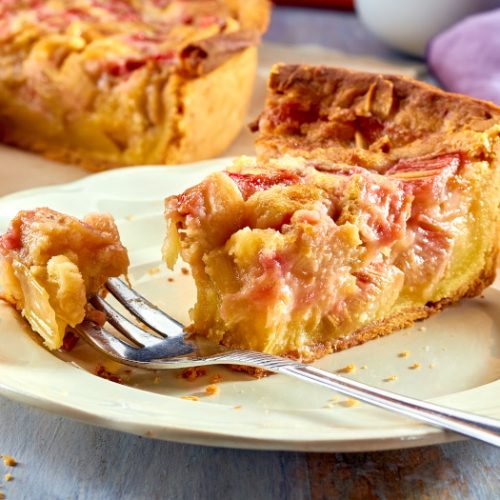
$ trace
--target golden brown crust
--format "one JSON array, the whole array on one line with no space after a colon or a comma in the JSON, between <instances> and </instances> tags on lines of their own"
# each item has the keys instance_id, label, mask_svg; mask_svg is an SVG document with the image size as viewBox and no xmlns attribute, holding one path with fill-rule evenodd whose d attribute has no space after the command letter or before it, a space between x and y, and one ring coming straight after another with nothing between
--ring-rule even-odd
<instances>
[{"instance_id":1,"label":"golden brown crust","mask_svg":"<svg viewBox=\"0 0 500 500\"><path fill-rule=\"evenodd\" d=\"M177 136L172 141L165 153L164 162L168 164L190 162L194 159L204 159L217 156L223 152L239 133L245 121L252 92L257 68L257 49L253 47L233 56L231 60L203 77L194 79L187 79L179 78L179 101L182 105L182 109L177 118Z\"/></svg>"},{"instance_id":2,"label":"golden brown crust","mask_svg":"<svg viewBox=\"0 0 500 500\"><path fill-rule=\"evenodd\" d=\"M258 131L257 150L260 156L266 158L287 154L317 159L321 157L376 168L403 158L433 155L456 150L466 150L472 158L481 158L484 153L483 146L470 138L500 123L500 108L491 103L456 94L450 94L430 85L401 76L372 74L337 68L290 65L275 65L272 70L269 82L269 91L265 110L253 126L253 131Z\"/></svg>"}]
</instances>

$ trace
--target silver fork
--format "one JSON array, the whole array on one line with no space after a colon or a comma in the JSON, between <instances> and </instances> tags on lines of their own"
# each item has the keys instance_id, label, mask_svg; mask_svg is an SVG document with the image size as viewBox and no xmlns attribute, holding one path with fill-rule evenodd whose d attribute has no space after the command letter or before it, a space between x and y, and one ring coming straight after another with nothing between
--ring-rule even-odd
<instances>
[{"instance_id":1,"label":"silver fork","mask_svg":"<svg viewBox=\"0 0 500 500\"><path fill-rule=\"evenodd\" d=\"M389 392L307 365L289 359L258 352L233 350L191 340L184 331L184 326L160 310L117 278L110 278L105 287L130 313L154 331L156 335L145 330L126 318L101 297L97 295L91 298L92 305L106 314L107 321L130 341L125 342L97 324L87 320L76 327L79 334L91 345L120 363L146 369L160 370L222 364L250 366L294 377L303 381L319 385L364 402L470 437L495 445L500 448L500 420L472 414Z\"/></svg>"}]
</instances>

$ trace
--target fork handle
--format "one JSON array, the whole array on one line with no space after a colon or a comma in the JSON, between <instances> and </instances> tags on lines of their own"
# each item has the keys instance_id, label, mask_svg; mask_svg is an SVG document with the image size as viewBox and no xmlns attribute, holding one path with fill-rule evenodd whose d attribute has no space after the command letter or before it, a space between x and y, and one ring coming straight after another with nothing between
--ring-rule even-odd
<instances>
[{"instance_id":1,"label":"fork handle","mask_svg":"<svg viewBox=\"0 0 500 500\"><path fill-rule=\"evenodd\" d=\"M315 367L294 362L282 363L270 369L276 372L295 377L303 381L323 386L372 405L396 412L421 421L500 447L500 421L493 419L479 416L408 397L366 385L344 377L315 368Z\"/></svg>"}]
</instances>

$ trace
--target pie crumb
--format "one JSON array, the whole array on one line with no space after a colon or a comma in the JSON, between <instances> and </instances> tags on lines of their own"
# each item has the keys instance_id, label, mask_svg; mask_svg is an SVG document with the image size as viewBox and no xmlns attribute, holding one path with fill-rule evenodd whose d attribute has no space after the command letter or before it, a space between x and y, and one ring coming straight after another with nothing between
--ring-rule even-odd
<instances>
[{"instance_id":1,"label":"pie crumb","mask_svg":"<svg viewBox=\"0 0 500 500\"><path fill-rule=\"evenodd\" d=\"M398 380L398 377L396 375L392 375L382 380L385 382L390 382Z\"/></svg>"},{"instance_id":2,"label":"pie crumb","mask_svg":"<svg viewBox=\"0 0 500 500\"><path fill-rule=\"evenodd\" d=\"M61 348L63 351L70 352L75 348L79 340L79 337L72 331L70 330L65 333L63 340L63 344Z\"/></svg>"},{"instance_id":3,"label":"pie crumb","mask_svg":"<svg viewBox=\"0 0 500 500\"><path fill-rule=\"evenodd\" d=\"M213 384L206 386L205 392L209 395L218 395L220 392L220 390L218 386L214 384Z\"/></svg>"},{"instance_id":4,"label":"pie crumb","mask_svg":"<svg viewBox=\"0 0 500 500\"><path fill-rule=\"evenodd\" d=\"M421 364L416 362L409 366L409 369L415 370L421 368Z\"/></svg>"},{"instance_id":5,"label":"pie crumb","mask_svg":"<svg viewBox=\"0 0 500 500\"><path fill-rule=\"evenodd\" d=\"M427 328L424 326L420 326L418 329L418 331L422 332L426 331Z\"/></svg>"},{"instance_id":6,"label":"pie crumb","mask_svg":"<svg viewBox=\"0 0 500 500\"><path fill-rule=\"evenodd\" d=\"M2 500L6 498L4 493L0 491L0 500Z\"/></svg>"},{"instance_id":7,"label":"pie crumb","mask_svg":"<svg viewBox=\"0 0 500 500\"><path fill-rule=\"evenodd\" d=\"M9 481L13 480L14 476L13 478L12 474L8 473L4 475L4 480L8 482Z\"/></svg>"},{"instance_id":8,"label":"pie crumb","mask_svg":"<svg viewBox=\"0 0 500 500\"><path fill-rule=\"evenodd\" d=\"M17 465L17 462L12 456L4 454L0 456L4 459L3 460L4 465L8 466L13 467Z\"/></svg>"},{"instance_id":9,"label":"pie crumb","mask_svg":"<svg viewBox=\"0 0 500 500\"><path fill-rule=\"evenodd\" d=\"M410 351L403 351L398 354L398 357L402 358L406 358L409 357L410 353Z\"/></svg>"},{"instance_id":10,"label":"pie crumb","mask_svg":"<svg viewBox=\"0 0 500 500\"><path fill-rule=\"evenodd\" d=\"M186 396L181 396L181 399L193 401L199 401L199 397L192 395L184 395Z\"/></svg>"},{"instance_id":11,"label":"pie crumb","mask_svg":"<svg viewBox=\"0 0 500 500\"><path fill-rule=\"evenodd\" d=\"M181 270L182 274L185 275L189 275L189 269L185 267L182 267Z\"/></svg>"},{"instance_id":12,"label":"pie crumb","mask_svg":"<svg viewBox=\"0 0 500 500\"><path fill-rule=\"evenodd\" d=\"M180 376L182 378L189 381L193 381L200 377L205 376L207 372L205 368L201 367L191 367L183 370Z\"/></svg>"},{"instance_id":13,"label":"pie crumb","mask_svg":"<svg viewBox=\"0 0 500 500\"><path fill-rule=\"evenodd\" d=\"M328 400L334 403L339 401L341 399L337 396L335 396L329 399L331 400Z\"/></svg>"},{"instance_id":14,"label":"pie crumb","mask_svg":"<svg viewBox=\"0 0 500 500\"><path fill-rule=\"evenodd\" d=\"M352 373L356 371L356 365L352 363L338 370L337 369L337 373Z\"/></svg>"},{"instance_id":15,"label":"pie crumb","mask_svg":"<svg viewBox=\"0 0 500 500\"><path fill-rule=\"evenodd\" d=\"M367 365L362 365L360 368L360 369L365 370L368 368Z\"/></svg>"},{"instance_id":16,"label":"pie crumb","mask_svg":"<svg viewBox=\"0 0 500 500\"><path fill-rule=\"evenodd\" d=\"M147 270L147 274L152 275L154 275L160 273L160 268L158 267L152 267Z\"/></svg>"},{"instance_id":17,"label":"pie crumb","mask_svg":"<svg viewBox=\"0 0 500 500\"><path fill-rule=\"evenodd\" d=\"M434 363L430 363L429 366L430 369L434 369L436 366L436 364Z\"/></svg>"},{"instance_id":18,"label":"pie crumb","mask_svg":"<svg viewBox=\"0 0 500 500\"><path fill-rule=\"evenodd\" d=\"M210 383L213 384L219 383L223 381L223 378L219 373L215 373L210 379Z\"/></svg>"},{"instance_id":19,"label":"pie crumb","mask_svg":"<svg viewBox=\"0 0 500 500\"><path fill-rule=\"evenodd\" d=\"M242 406L241 405L237 405L232 408L235 410L241 410L242 408Z\"/></svg>"},{"instance_id":20,"label":"pie crumb","mask_svg":"<svg viewBox=\"0 0 500 500\"><path fill-rule=\"evenodd\" d=\"M351 398L348 398L340 403L342 406L347 407L351 407L355 406L359 404L359 401L355 399Z\"/></svg>"},{"instance_id":21,"label":"pie crumb","mask_svg":"<svg viewBox=\"0 0 500 500\"><path fill-rule=\"evenodd\" d=\"M123 384L123 379L119 376L114 374L108 370L102 365L98 365L95 372L97 376L106 380L120 384Z\"/></svg>"},{"instance_id":22,"label":"pie crumb","mask_svg":"<svg viewBox=\"0 0 500 500\"><path fill-rule=\"evenodd\" d=\"M174 282L174 278L172 277L168 277L167 280L169 282Z\"/></svg>"}]
</instances>

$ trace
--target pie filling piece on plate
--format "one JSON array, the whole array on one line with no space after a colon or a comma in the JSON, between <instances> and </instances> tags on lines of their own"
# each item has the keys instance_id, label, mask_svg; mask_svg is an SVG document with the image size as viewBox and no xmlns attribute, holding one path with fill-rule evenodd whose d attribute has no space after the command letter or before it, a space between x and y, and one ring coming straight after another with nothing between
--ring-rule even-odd
<instances>
[{"instance_id":1,"label":"pie filling piece on plate","mask_svg":"<svg viewBox=\"0 0 500 500\"><path fill-rule=\"evenodd\" d=\"M257 159L241 158L225 171L213 174L196 186L166 200L167 235L164 246L166 264L172 268L179 254L191 267L197 287L197 302L193 310L191 330L228 346L309 359L365 341L406 326L462 298L478 295L494 278L498 242L497 216L500 194L498 155L500 148L500 110L493 105L452 94L400 77L385 77L330 68L278 66L272 70L267 106L254 127L259 131Z\"/></svg>"},{"instance_id":2,"label":"pie filling piece on plate","mask_svg":"<svg viewBox=\"0 0 500 500\"><path fill-rule=\"evenodd\" d=\"M53 350L62 346L66 328L81 323L88 312L87 297L98 292L109 277L126 274L129 262L126 249L122 246L114 221L110 216L101 214L89 214L82 221L46 208L40 208L35 210L18 212L4 236L0 236L0 284L3 291L2 297L21 311L34 331L42 337L46 346Z\"/></svg>"}]
</instances>

